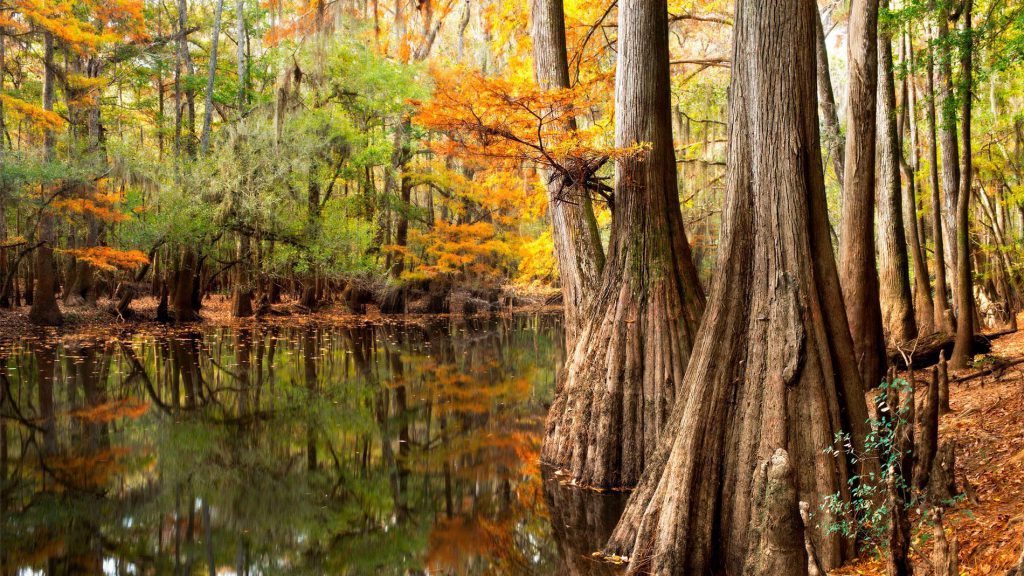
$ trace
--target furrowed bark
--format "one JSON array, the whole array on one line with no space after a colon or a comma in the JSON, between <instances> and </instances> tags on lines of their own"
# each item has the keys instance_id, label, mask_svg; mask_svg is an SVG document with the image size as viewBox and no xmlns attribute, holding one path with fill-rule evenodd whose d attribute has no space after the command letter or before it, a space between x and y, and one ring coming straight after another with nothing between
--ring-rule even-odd
<instances>
[{"instance_id":1,"label":"furrowed bark","mask_svg":"<svg viewBox=\"0 0 1024 576\"><path fill-rule=\"evenodd\" d=\"M605 552L630 557L629 574L742 574L751 546L751 521L762 513L752 498L752 477L757 466L781 446L788 452L800 499L817 511L827 494L847 499L850 470L846 462L821 457L839 431L848 431L855 446L862 448L868 415L840 290L827 219L815 93L814 4L805 0L737 1L731 79L727 190L717 268L706 314L683 385L687 400L676 405L666 437L632 495ZM835 567L853 553L852 543L824 530L831 520L827 515L809 532L825 568Z\"/></svg>"},{"instance_id":2,"label":"furrowed bark","mask_svg":"<svg viewBox=\"0 0 1024 576\"><path fill-rule=\"evenodd\" d=\"M970 239L970 206L973 171L971 140L973 73L973 44L971 19L974 0L965 0L963 15L964 21L963 31L966 38L961 55L962 110L961 139L963 143L963 163L956 206L956 223L955 232L957 244L956 259L957 265L956 288L955 295L957 303L957 324L955 344L950 359L950 366L956 369L965 368L972 357L972 348L975 325L975 316Z\"/></svg>"},{"instance_id":3,"label":"furrowed bark","mask_svg":"<svg viewBox=\"0 0 1024 576\"><path fill-rule=\"evenodd\" d=\"M744 572L748 576L772 576L779 575L796 576L807 575L809 566L807 552L805 547L803 522L800 515L794 471L785 450L777 449L770 459L761 465L755 475L754 486L757 507L761 512L760 517L755 519L751 529L753 542Z\"/></svg>"},{"instance_id":4,"label":"furrowed bark","mask_svg":"<svg viewBox=\"0 0 1024 576\"><path fill-rule=\"evenodd\" d=\"M851 5L849 27L849 103L847 109L847 132L839 256L841 284L861 378L865 386L874 387L881 381L885 370L885 351L874 240L877 64L877 36L878 0L854 0Z\"/></svg>"},{"instance_id":5,"label":"furrowed bark","mask_svg":"<svg viewBox=\"0 0 1024 576\"><path fill-rule=\"evenodd\" d=\"M904 96L901 111L900 129L901 139L909 140L909 160L901 156L901 166L906 182L906 187L901 197L903 220L913 276L913 298L918 335L927 335L935 332L934 303L930 288L929 275L917 213L918 205L916 194L920 187L916 179L920 165L918 148L916 110L917 93L915 84L907 74L902 80L902 88ZM909 35L904 35L903 39L904 45L904 58L912 69L914 65L914 54Z\"/></svg>"},{"instance_id":6,"label":"furrowed bark","mask_svg":"<svg viewBox=\"0 0 1024 576\"><path fill-rule=\"evenodd\" d=\"M937 91L935 95L940 121L938 129L941 160L942 208L942 231L945 250L945 266L946 277L956 277L957 263L956 212L959 193L960 165L957 134L957 123L952 68L951 42L949 29L950 13L950 2L942 0L938 3L936 12L937 26L936 49L938 57L936 72Z\"/></svg>"},{"instance_id":7,"label":"furrowed bark","mask_svg":"<svg viewBox=\"0 0 1024 576\"><path fill-rule=\"evenodd\" d=\"M56 238L54 226L54 218L48 207L43 207L39 224L39 239L41 243L35 251L33 266L35 281L29 318L34 324L51 326L62 324L63 316L56 299L57 281L57 272L53 254ZM44 35L44 67L42 97L42 109L53 112L54 98L54 39L47 31ZM49 163L54 160L55 137L52 130L46 129L44 133L44 150L45 158Z\"/></svg>"},{"instance_id":8,"label":"furrowed bark","mask_svg":"<svg viewBox=\"0 0 1024 576\"><path fill-rule=\"evenodd\" d=\"M586 319L586 315L597 289L604 264L604 255L591 200L587 191L577 189L565 192L561 179L551 180L550 175L546 175L549 203L549 214L566 319L565 328L567 349L571 350ZM545 90L568 88L570 84L565 34L563 0L532 0L532 36L535 75L539 86ZM576 120L570 119L565 129L572 131L576 129Z\"/></svg>"},{"instance_id":9,"label":"furrowed bark","mask_svg":"<svg viewBox=\"0 0 1024 576\"><path fill-rule=\"evenodd\" d=\"M644 142L650 145L639 154L616 161L615 209L607 258L597 295L565 367L564 379L549 412L541 460L568 471L576 482L597 487L634 486L656 446L673 405L684 394L683 375L704 306L704 297L692 259L679 205L670 113L667 6L664 0L627 0L619 5L619 46L616 85L616 147L625 147Z\"/></svg>"},{"instance_id":10,"label":"furrowed bark","mask_svg":"<svg viewBox=\"0 0 1024 576\"><path fill-rule=\"evenodd\" d=\"M877 244L883 329L890 342L897 343L907 342L917 336L917 327L911 293L906 238L906 224L903 219L901 182L899 169L902 157L896 122L895 86L890 33L883 26L879 32L877 51L878 60L877 153ZM882 7L888 7L888 0L882 0ZM908 225L914 226L913 219Z\"/></svg>"},{"instance_id":11,"label":"furrowed bark","mask_svg":"<svg viewBox=\"0 0 1024 576\"><path fill-rule=\"evenodd\" d=\"M822 119L822 132L821 137L825 144L841 191L843 185L845 141L840 128L832 83L830 73L827 46L820 14L815 21L816 51L816 61L818 104Z\"/></svg>"},{"instance_id":12,"label":"furrowed bark","mask_svg":"<svg viewBox=\"0 0 1024 576\"><path fill-rule=\"evenodd\" d=\"M952 317L949 311L949 295L946 272L947 272L945 250L946 243L943 228L942 206L938 162L938 148L935 82L934 65L934 49L929 46L926 70L928 96L926 100L928 117L930 182L932 206L932 224L934 232L935 289L933 317L936 327L947 333L953 333Z\"/></svg>"}]
</instances>

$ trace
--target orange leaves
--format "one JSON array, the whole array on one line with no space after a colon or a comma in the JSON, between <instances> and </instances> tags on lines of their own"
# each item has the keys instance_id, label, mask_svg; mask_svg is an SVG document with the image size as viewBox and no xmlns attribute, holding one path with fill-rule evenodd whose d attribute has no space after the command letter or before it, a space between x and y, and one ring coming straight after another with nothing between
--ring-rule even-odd
<instances>
[{"instance_id":1,"label":"orange leaves","mask_svg":"<svg viewBox=\"0 0 1024 576\"><path fill-rule=\"evenodd\" d=\"M34 24L80 52L94 51L104 44L113 43L125 37L136 39L145 36L143 6L141 0L13 0L14 10L23 14Z\"/></svg>"},{"instance_id":2,"label":"orange leaves","mask_svg":"<svg viewBox=\"0 0 1024 576\"><path fill-rule=\"evenodd\" d=\"M117 204L123 199L120 192L106 190L106 179L97 182L94 190L79 196L55 199L52 203L53 208L75 214L87 214L107 222L121 222L127 220L130 216L118 209Z\"/></svg>"},{"instance_id":3,"label":"orange leaves","mask_svg":"<svg viewBox=\"0 0 1024 576\"><path fill-rule=\"evenodd\" d=\"M423 245L427 254L431 257L431 263L418 265L414 270L403 275L406 279L431 278L442 275L460 275L473 278L487 277L498 272L497 268L501 261L513 255L510 245L498 238L494 225L487 222L461 223L452 224L441 220L436 222L434 228L428 232L410 231L410 239L415 243Z\"/></svg>"},{"instance_id":4,"label":"orange leaves","mask_svg":"<svg viewBox=\"0 0 1024 576\"><path fill-rule=\"evenodd\" d=\"M85 422L94 423L106 423L125 418L138 418L147 412L150 406L148 402L141 402L130 399L125 399L103 403L73 411L69 415Z\"/></svg>"},{"instance_id":5,"label":"orange leaves","mask_svg":"<svg viewBox=\"0 0 1024 576\"><path fill-rule=\"evenodd\" d=\"M51 111L45 110L41 107L5 94L0 94L0 102L2 102L5 109L10 111L24 119L41 131L51 130L56 130L64 126L66 122L61 116Z\"/></svg>"},{"instance_id":6,"label":"orange leaves","mask_svg":"<svg viewBox=\"0 0 1024 576\"><path fill-rule=\"evenodd\" d=\"M139 250L120 250L105 246L97 246L88 248L72 249L64 251L79 260L88 262L97 268L109 271L135 269L149 262L148 256Z\"/></svg>"}]
</instances>

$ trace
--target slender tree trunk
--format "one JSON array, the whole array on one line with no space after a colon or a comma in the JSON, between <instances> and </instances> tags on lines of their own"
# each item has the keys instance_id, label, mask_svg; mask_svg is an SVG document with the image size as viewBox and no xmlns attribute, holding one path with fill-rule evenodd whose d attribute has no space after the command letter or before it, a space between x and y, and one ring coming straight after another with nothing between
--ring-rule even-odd
<instances>
[{"instance_id":1,"label":"slender tree trunk","mask_svg":"<svg viewBox=\"0 0 1024 576\"><path fill-rule=\"evenodd\" d=\"M897 345L915 338L918 332L911 293L906 237L906 224L903 219L900 168L902 156L897 128L891 33L883 25L878 35L877 49L878 63L877 112L877 169L878 173L877 192L877 244L879 271L880 299L884 332L890 342ZM888 6L888 0L880 0L883 9ZM916 225L912 219L909 226Z\"/></svg>"},{"instance_id":2,"label":"slender tree trunk","mask_svg":"<svg viewBox=\"0 0 1024 576\"><path fill-rule=\"evenodd\" d=\"M841 132L830 73L828 55L822 21L819 15L815 23L817 84L818 104L822 119L822 138L825 143L841 191L843 186L844 168L845 140Z\"/></svg>"},{"instance_id":3,"label":"slender tree trunk","mask_svg":"<svg viewBox=\"0 0 1024 576\"><path fill-rule=\"evenodd\" d=\"M899 131L904 139L909 132L909 161L901 156L901 166L907 185L901 199L907 246L914 278L913 295L916 321L919 335L927 335L936 331L933 313L934 305L930 288L928 268L918 224L916 190L919 165L916 112L916 91L912 76L906 74L902 81L903 101ZM904 58L912 70L914 65L913 49L909 36L904 36Z\"/></svg>"},{"instance_id":4,"label":"slender tree trunk","mask_svg":"<svg viewBox=\"0 0 1024 576\"><path fill-rule=\"evenodd\" d=\"M847 132L839 256L843 295L862 381L871 388L881 382L885 368L885 350L874 244L876 121L878 0L852 0L849 21L849 97L847 109Z\"/></svg>"},{"instance_id":5,"label":"slender tree trunk","mask_svg":"<svg viewBox=\"0 0 1024 576\"><path fill-rule=\"evenodd\" d=\"M567 349L571 350L586 319L588 310L598 287L604 262L604 254L590 197L586 190L563 190L564 184L561 179L546 175L552 233L566 318L565 329ZM545 90L569 88L570 84L565 35L563 0L532 0L532 36L535 75L539 86ZM571 119L565 129L572 131L576 129L576 121Z\"/></svg>"},{"instance_id":6,"label":"slender tree trunk","mask_svg":"<svg viewBox=\"0 0 1024 576\"><path fill-rule=\"evenodd\" d=\"M63 317L56 299L57 281L57 271L53 253L56 242L56 234L54 226L54 218L49 207L43 207L40 220L39 240L41 244L36 250L33 264L35 280L32 304L29 315L31 322L40 325L57 325L62 323ZM54 98L54 49L52 33L44 32L44 67L42 97L42 109L53 112ZM53 162L55 154L55 137L52 130L48 129L44 133L44 152L46 161Z\"/></svg>"},{"instance_id":7,"label":"slender tree trunk","mask_svg":"<svg viewBox=\"0 0 1024 576\"><path fill-rule=\"evenodd\" d=\"M946 277L956 278L957 260L956 216L960 174L957 134L956 102L952 74L952 59L949 28L950 12L950 1L940 0L936 11L937 25L936 47L938 58L936 73L937 91L936 95L939 114L939 145L941 160L942 208L943 206L942 232L944 237Z\"/></svg>"},{"instance_id":8,"label":"slender tree trunk","mask_svg":"<svg viewBox=\"0 0 1024 576\"><path fill-rule=\"evenodd\" d=\"M658 442L674 403L686 393L681 383L704 306L704 297L692 259L680 211L671 128L667 8L665 0L625 0L619 4L619 45L616 81L616 147L648 142L650 147L640 155L616 161L615 207L608 256L594 304L569 358L549 414L541 459L569 471L574 479L585 485L619 488L635 484Z\"/></svg>"},{"instance_id":9,"label":"slender tree trunk","mask_svg":"<svg viewBox=\"0 0 1024 576\"><path fill-rule=\"evenodd\" d=\"M237 50L236 55L237 73L239 86L238 93L238 116L239 120L245 117L248 91L248 59L246 54L246 50L248 46L248 36L245 21L245 0L236 0L236 20Z\"/></svg>"},{"instance_id":10,"label":"slender tree trunk","mask_svg":"<svg viewBox=\"0 0 1024 576\"><path fill-rule=\"evenodd\" d=\"M235 275L235 284L233 292L231 313L233 317L250 317L254 313L252 304L253 294L252 280L250 276L251 258L251 238L246 234L239 234L236 245L237 269Z\"/></svg>"},{"instance_id":11,"label":"slender tree trunk","mask_svg":"<svg viewBox=\"0 0 1024 576\"><path fill-rule=\"evenodd\" d=\"M755 469L779 448L787 450L799 497L816 512L829 494L849 501L848 481L852 473L844 459L823 458L823 450L833 442L836 433L848 432L854 446L861 450L866 432L867 412L830 239L815 100L814 3L803 0L778 0L772 3L738 0L735 15L730 108L727 187L716 275L712 283L708 307L682 388L687 391L686 401L677 404L666 437L628 503L606 551L630 557L629 574L746 574L749 551L757 550L751 524L763 515L751 484ZM834 568L853 553L852 543L825 529L834 519L823 513L809 531L825 568Z\"/></svg>"},{"instance_id":12,"label":"slender tree trunk","mask_svg":"<svg viewBox=\"0 0 1024 576\"><path fill-rule=\"evenodd\" d=\"M926 100L927 104L929 139L929 160L932 213L935 271L934 322L943 332L953 333L952 318L949 309L949 294L946 275L945 238L943 231L943 211L941 197L938 161L938 147L936 101L934 65L934 48L929 47L926 70L928 95Z\"/></svg>"},{"instance_id":13,"label":"slender tree trunk","mask_svg":"<svg viewBox=\"0 0 1024 576\"><path fill-rule=\"evenodd\" d=\"M963 32L965 41L961 49L962 116L961 121L963 152L963 163L956 208L957 272L955 295L958 303L957 327L954 347L950 359L950 366L959 369L966 367L972 356L975 324L975 314L970 243L970 205L973 170L971 134L973 86L973 37L972 18L973 0L964 0L963 19Z\"/></svg>"},{"instance_id":14,"label":"slender tree trunk","mask_svg":"<svg viewBox=\"0 0 1024 576\"><path fill-rule=\"evenodd\" d=\"M211 36L211 43L205 99L204 115L200 146L202 154L206 154L209 150L209 142L212 125L213 105L213 100L217 63L217 56L224 0L217 0L214 16L213 30Z\"/></svg>"}]
</instances>

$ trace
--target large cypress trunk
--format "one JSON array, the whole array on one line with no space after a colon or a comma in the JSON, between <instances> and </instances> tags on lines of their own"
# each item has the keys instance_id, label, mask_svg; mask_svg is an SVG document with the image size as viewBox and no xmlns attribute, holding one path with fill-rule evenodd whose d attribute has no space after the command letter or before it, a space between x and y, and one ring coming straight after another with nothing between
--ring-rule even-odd
<instances>
[{"instance_id":1,"label":"large cypress trunk","mask_svg":"<svg viewBox=\"0 0 1024 576\"><path fill-rule=\"evenodd\" d=\"M616 85L616 147L647 143L640 152L616 161L615 203L608 258L593 305L570 355L548 419L542 454L543 461L567 470L578 483L601 487L634 486L656 444L673 405L684 393L681 382L705 302L685 234L677 192L675 159L671 132L667 9L665 0L627 0L619 4L619 46Z\"/></svg>"},{"instance_id":2,"label":"large cypress trunk","mask_svg":"<svg viewBox=\"0 0 1024 576\"><path fill-rule=\"evenodd\" d=\"M545 175L548 183L549 213L566 319L565 330L567 349L571 350L585 321L587 310L599 285L601 272L604 265L604 254L590 197L586 190L573 187L566 190L562 179ZM566 88L570 86L564 23L563 0L532 0L532 33L534 66L538 85L545 90ZM576 130L575 119L570 119L566 130Z\"/></svg>"},{"instance_id":3,"label":"large cypress trunk","mask_svg":"<svg viewBox=\"0 0 1024 576\"><path fill-rule=\"evenodd\" d=\"M897 345L917 337L917 327L911 293L905 227L902 209L902 190L900 174L900 165L902 156L896 122L895 86L890 33L883 26L879 33L877 52L879 72L877 118L877 168L878 172L877 241L880 289L883 329L890 342ZM882 7L888 6L888 0L882 0Z\"/></svg>"},{"instance_id":4,"label":"large cypress trunk","mask_svg":"<svg viewBox=\"0 0 1024 576\"><path fill-rule=\"evenodd\" d=\"M849 102L847 109L847 136L839 253L843 295L861 377L865 385L874 386L881 382L884 371L885 351L874 240L876 121L877 53L877 30L878 0L854 0L851 5L849 24Z\"/></svg>"},{"instance_id":5,"label":"large cypress trunk","mask_svg":"<svg viewBox=\"0 0 1024 576\"><path fill-rule=\"evenodd\" d=\"M711 288L708 307L682 387L687 391L686 401L676 405L667 434L673 436L658 449L609 542L608 552L630 556L629 574L743 574L748 552L759 544L751 537L752 523L763 516L751 487L755 470L780 447L788 452L800 499L817 511L827 494L849 499L847 462L822 456L837 432L849 431L855 447L863 448L867 412L844 309L829 233L815 102L813 3L807 0L737 1L731 89L727 188L717 272ZM823 514L810 534L823 563L832 568L852 553L852 544L825 530L831 518Z\"/></svg>"}]
</instances>

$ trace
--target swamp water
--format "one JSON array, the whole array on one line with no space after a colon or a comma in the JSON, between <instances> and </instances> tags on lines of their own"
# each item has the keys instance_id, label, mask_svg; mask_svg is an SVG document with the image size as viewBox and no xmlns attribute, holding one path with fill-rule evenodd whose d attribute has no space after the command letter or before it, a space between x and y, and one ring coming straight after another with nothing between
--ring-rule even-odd
<instances>
[{"instance_id":1,"label":"swamp water","mask_svg":"<svg viewBox=\"0 0 1024 576\"><path fill-rule=\"evenodd\" d=\"M60 342L34 337L0 344L0 575L127 574L572 574L609 574L612 568L589 559L613 527L625 498L563 488L539 468L538 455L546 410L552 398L556 372L564 357L560 319L550 316L513 317L336 326L288 318L286 325L181 328L62 338Z\"/></svg>"}]
</instances>

